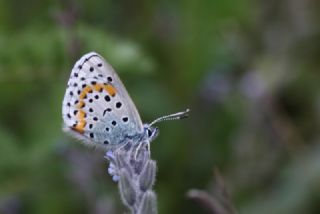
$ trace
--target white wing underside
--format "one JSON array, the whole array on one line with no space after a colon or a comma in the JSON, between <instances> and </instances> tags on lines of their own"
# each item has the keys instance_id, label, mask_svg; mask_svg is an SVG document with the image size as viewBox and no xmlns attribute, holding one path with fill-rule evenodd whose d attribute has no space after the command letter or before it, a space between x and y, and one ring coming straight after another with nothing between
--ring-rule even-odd
<instances>
[{"instance_id":1,"label":"white wing underside","mask_svg":"<svg viewBox=\"0 0 320 214\"><path fill-rule=\"evenodd\" d=\"M94 52L90 52L77 61L72 70L64 98L62 111L66 131L89 144L100 144L108 147L117 146L123 143L125 138L129 136L134 136L143 132L143 126L138 112L135 106L121 81L113 69L101 56Z\"/></svg>"}]
</instances>

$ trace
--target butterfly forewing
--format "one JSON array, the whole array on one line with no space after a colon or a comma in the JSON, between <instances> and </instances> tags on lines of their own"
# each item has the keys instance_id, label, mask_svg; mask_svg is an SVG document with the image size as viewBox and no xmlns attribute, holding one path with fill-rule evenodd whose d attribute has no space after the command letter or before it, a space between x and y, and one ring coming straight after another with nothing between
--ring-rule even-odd
<instances>
[{"instance_id":1,"label":"butterfly forewing","mask_svg":"<svg viewBox=\"0 0 320 214\"><path fill-rule=\"evenodd\" d=\"M65 130L86 142L100 144L115 146L124 143L125 137L137 135L143 131L143 126L137 110L121 81L111 66L97 53L92 52L85 55L77 61L71 73L63 103L63 117L66 128Z\"/></svg>"}]
</instances>

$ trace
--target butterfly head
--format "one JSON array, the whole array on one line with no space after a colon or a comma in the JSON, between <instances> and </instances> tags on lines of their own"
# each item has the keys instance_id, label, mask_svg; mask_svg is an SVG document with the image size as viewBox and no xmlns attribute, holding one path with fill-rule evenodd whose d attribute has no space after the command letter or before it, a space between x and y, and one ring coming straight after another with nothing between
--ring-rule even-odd
<instances>
[{"instance_id":1,"label":"butterfly head","mask_svg":"<svg viewBox=\"0 0 320 214\"><path fill-rule=\"evenodd\" d=\"M154 140L158 135L159 134L159 130L158 127L153 127L148 124L144 124L144 134L148 140L150 142Z\"/></svg>"}]
</instances>

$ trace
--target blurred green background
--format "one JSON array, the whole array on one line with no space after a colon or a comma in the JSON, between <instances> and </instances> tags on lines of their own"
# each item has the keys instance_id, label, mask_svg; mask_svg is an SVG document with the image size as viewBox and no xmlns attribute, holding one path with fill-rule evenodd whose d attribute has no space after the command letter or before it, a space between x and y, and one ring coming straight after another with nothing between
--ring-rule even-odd
<instances>
[{"instance_id":1,"label":"blurred green background","mask_svg":"<svg viewBox=\"0 0 320 214\"><path fill-rule=\"evenodd\" d=\"M320 89L320 3L316 0L262 0L222 1L212 0L158 1L136 0L55 1L43 0L18 1L0 0L0 213L54 214L61 213L123 213L125 209L120 201L116 185L107 173L107 164L102 152L85 147L62 133L61 105L67 81L75 61L88 51L96 51L106 58L119 74L136 105L144 122L149 122L159 116L188 108L192 110L189 119L159 124L161 134L152 144L152 157L158 162L158 173L155 188L158 198L159 213L216 213L207 209L199 200L192 200L186 196L188 191L195 188L207 192L208 200L215 202L226 208L222 214L232 207L240 213L278 213L320 213L320 148L319 143ZM214 170L219 170L220 182L215 182Z\"/></svg>"}]
</instances>

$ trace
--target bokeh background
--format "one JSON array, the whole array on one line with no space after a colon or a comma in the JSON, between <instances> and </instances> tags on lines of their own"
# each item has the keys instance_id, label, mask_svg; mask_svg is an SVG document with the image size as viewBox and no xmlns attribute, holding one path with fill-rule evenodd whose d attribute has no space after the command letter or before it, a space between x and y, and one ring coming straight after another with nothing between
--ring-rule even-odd
<instances>
[{"instance_id":1,"label":"bokeh background","mask_svg":"<svg viewBox=\"0 0 320 214\"><path fill-rule=\"evenodd\" d=\"M118 73L137 106L144 122L149 122L159 116L188 108L192 110L189 119L159 124L161 132L157 140L152 143L152 157L158 162L158 173L155 188L158 198L159 213L246 213L253 214L320 213L320 154L319 135L320 103L320 4L318 0L246 0L234 1L200 0L170 1L124 0L66 1L32 0L28 1L0 0L0 213L52 214L61 213L122 213L126 211L121 203L116 185L107 173L107 165L103 152L85 147L62 132L61 106L67 81L74 63L86 52L95 51L105 57Z\"/></svg>"}]
</instances>

